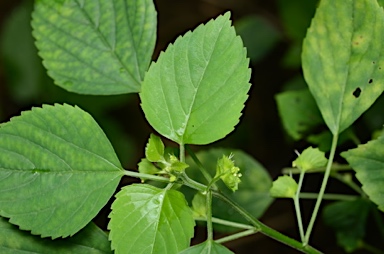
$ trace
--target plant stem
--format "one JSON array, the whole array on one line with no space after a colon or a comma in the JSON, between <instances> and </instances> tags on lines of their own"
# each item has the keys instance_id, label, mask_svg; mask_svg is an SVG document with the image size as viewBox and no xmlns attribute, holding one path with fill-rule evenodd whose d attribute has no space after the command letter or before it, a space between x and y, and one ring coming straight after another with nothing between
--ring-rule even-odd
<instances>
[{"instance_id":1,"label":"plant stem","mask_svg":"<svg viewBox=\"0 0 384 254\"><path fill-rule=\"evenodd\" d=\"M355 200L360 197L356 195L352 195L336 194L328 193L323 195L323 199L325 200L329 200L346 201L351 201ZM300 193L300 198L305 199L317 199L319 195L318 193L302 193L304 192Z\"/></svg>"},{"instance_id":2,"label":"plant stem","mask_svg":"<svg viewBox=\"0 0 384 254\"><path fill-rule=\"evenodd\" d=\"M333 172L344 171L352 170L351 166L346 164L341 164L334 163L331 168L332 173ZM288 168L283 168L282 173L285 174L291 173L294 174L300 174L301 172L301 170L297 168L287 167ZM311 169L306 171L306 173L323 173L326 169L326 167L321 167L319 168Z\"/></svg>"},{"instance_id":3,"label":"plant stem","mask_svg":"<svg viewBox=\"0 0 384 254\"><path fill-rule=\"evenodd\" d=\"M185 148L184 144L181 143L179 146L179 150L180 162L183 162L184 164L185 160Z\"/></svg>"},{"instance_id":4,"label":"plant stem","mask_svg":"<svg viewBox=\"0 0 384 254\"><path fill-rule=\"evenodd\" d=\"M257 230L254 227L254 226L249 225L235 222L229 221L214 217L212 217L212 222L218 224L232 227L236 228L245 229L250 229ZM200 217L199 218L195 218L195 220L201 221L205 221L208 219Z\"/></svg>"},{"instance_id":5,"label":"plant stem","mask_svg":"<svg viewBox=\"0 0 384 254\"><path fill-rule=\"evenodd\" d=\"M196 155L188 145L186 145L186 150L193 160L203 175L205 179L206 179L208 183L211 183L212 181L212 177L209 173L205 168L197 157ZM217 189L217 187L214 183L213 185L211 185L215 188L213 189Z\"/></svg>"},{"instance_id":6,"label":"plant stem","mask_svg":"<svg viewBox=\"0 0 384 254\"><path fill-rule=\"evenodd\" d=\"M304 242L304 232L302 220L300 205L299 200L300 193L302 185L304 178L305 172L303 169L300 174L299 183L298 181L298 186L294 199L294 205L296 213L297 220L299 229L300 237L301 241Z\"/></svg>"},{"instance_id":7,"label":"plant stem","mask_svg":"<svg viewBox=\"0 0 384 254\"><path fill-rule=\"evenodd\" d=\"M304 240L303 244L306 245L308 244L311 233L316 219L319 211L320 205L322 201L330 174L334 157L336 151L338 140L338 134L334 134L333 137L332 144L328 161L326 169L324 174L322 183L317 200L307 229Z\"/></svg>"},{"instance_id":8,"label":"plant stem","mask_svg":"<svg viewBox=\"0 0 384 254\"><path fill-rule=\"evenodd\" d=\"M219 192L213 191L212 194L218 198L219 198L231 206L235 210L240 214L254 226L256 230L267 236L298 250L304 253L314 254L322 253L309 245L304 245L296 240L289 237L267 226L258 220L256 219L240 206Z\"/></svg>"},{"instance_id":9,"label":"plant stem","mask_svg":"<svg viewBox=\"0 0 384 254\"><path fill-rule=\"evenodd\" d=\"M336 173L332 173L331 176L332 177L338 180L346 185L358 193L363 197L367 197L367 195L362 191L361 187L356 184L353 180L346 179L343 175Z\"/></svg>"},{"instance_id":10,"label":"plant stem","mask_svg":"<svg viewBox=\"0 0 384 254\"><path fill-rule=\"evenodd\" d=\"M216 243L224 243L230 241L231 241L247 236L257 233L258 231L254 229L251 229L247 230L240 232L215 240Z\"/></svg>"},{"instance_id":11,"label":"plant stem","mask_svg":"<svg viewBox=\"0 0 384 254\"><path fill-rule=\"evenodd\" d=\"M170 182L169 178L153 175L141 173L136 172L127 170L124 170L124 175L132 177L144 179L157 181L169 183Z\"/></svg>"},{"instance_id":12,"label":"plant stem","mask_svg":"<svg viewBox=\"0 0 384 254\"><path fill-rule=\"evenodd\" d=\"M210 191L209 190L206 194L206 208L207 214L206 212L207 224L207 240L209 241L213 240L213 234L212 217L212 192Z\"/></svg>"}]
</instances>

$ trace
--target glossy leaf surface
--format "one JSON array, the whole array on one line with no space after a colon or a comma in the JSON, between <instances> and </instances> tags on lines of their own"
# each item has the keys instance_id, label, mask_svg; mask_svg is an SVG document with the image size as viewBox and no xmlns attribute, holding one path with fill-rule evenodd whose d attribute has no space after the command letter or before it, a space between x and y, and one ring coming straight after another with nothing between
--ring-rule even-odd
<instances>
[{"instance_id":1,"label":"glossy leaf surface","mask_svg":"<svg viewBox=\"0 0 384 254\"><path fill-rule=\"evenodd\" d=\"M10 222L20 226L20 228L45 237L49 236L53 238L70 236L77 232L91 221L112 196L123 174L120 164L113 149L104 133L90 115L77 107L56 104L55 106L44 105L43 108L34 108L30 111L24 111L21 116L12 118L10 122L0 125L0 215L10 218Z\"/></svg>"},{"instance_id":2,"label":"glossy leaf surface","mask_svg":"<svg viewBox=\"0 0 384 254\"><path fill-rule=\"evenodd\" d=\"M310 90L316 101L327 125L334 135L339 133L347 128L364 112L371 106L384 90L384 63L383 59L384 45L384 13L375 0L350 0L344 1L322 0L318 8L303 44L303 51L302 58L304 75Z\"/></svg>"},{"instance_id":3,"label":"glossy leaf surface","mask_svg":"<svg viewBox=\"0 0 384 254\"><path fill-rule=\"evenodd\" d=\"M377 204L380 210L384 212L384 191L383 187L384 183L384 137L383 135L376 140L371 141L366 144L357 146L357 148L346 151L341 154L348 162L355 171L357 179L361 182L363 190L375 204Z\"/></svg>"},{"instance_id":4,"label":"glossy leaf surface","mask_svg":"<svg viewBox=\"0 0 384 254\"><path fill-rule=\"evenodd\" d=\"M144 184L134 184L123 188L116 196L116 199L112 206L111 219L109 224L110 234L110 239L116 254L123 253L146 253L177 253L187 248L194 233L194 222L191 209L188 206L182 193L174 190L170 190L160 189L150 185Z\"/></svg>"},{"instance_id":5,"label":"glossy leaf surface","mask_svg":"<svg viewBox=\"0 0 384 254\"><path fill-rule=\"evenodd\" d=\"M191 144L208 144L224 137L232 131L239 120L249 88L250 71L248 67L249 61L246 57L246 52L240 37L236 36L235 29L231 26L230 12L211 21L180 37L161 54L156 63L153 63L145 77L140 95L143 110L148 121L158 133L178 143Z\"/></svg>"},{"instance_id":6,"label":"glossy leaf surface","mask_svg":"<svg viewBox=\"0 0 384 254\"><path fill-rule=\"evenodd\" d=\"M56 84L69 91L85 94L115 94L139 92L143 76L149 65L155 44L156 32L156 13L153 2L149 0L124 0L82 1L71 0L61 1L42 0L36 1L32 24L33 32L40 55L43 59L43 63Z\"/></svg>"},{"instance_id":7,"label":"glossy leaf surface","mask_svg":"<svg viewBox=\"0 0 384 254\"><path fill-rule=\"evenodd\" d=\"M70 238L51 241L51 239L43 239L38 236L34 236L24 231L19 230L17 227L11 224L4 218L0 217L0 252L7 254L19 254L32 253L49 254L53 253L64 254L70 254L74 253L79 254L105 254L112 253L108 239L108 236L101 230L95 224L91 223L74 236Z\"/></svg>"}]
</instances>

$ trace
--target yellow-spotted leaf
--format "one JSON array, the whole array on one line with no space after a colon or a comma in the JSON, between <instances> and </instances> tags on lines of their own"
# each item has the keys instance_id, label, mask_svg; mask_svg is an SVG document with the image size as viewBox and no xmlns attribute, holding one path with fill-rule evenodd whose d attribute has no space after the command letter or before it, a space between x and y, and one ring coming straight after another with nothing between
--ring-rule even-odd
<instances>
[{"instance_id":1,"label":"yellow-spotted leaf","mask_svg":"<svg viewBox=\"0 0 384 254\"><path fill-rule=\"evenodd\" d=\"M375 0L345 0L341 1L329 0L321 0L303 44L302 60L304 76L328 127L334 135L339 133L347 128L364 112L371 106L384 90L384 12Z\"/></svg>"}]
</instances>

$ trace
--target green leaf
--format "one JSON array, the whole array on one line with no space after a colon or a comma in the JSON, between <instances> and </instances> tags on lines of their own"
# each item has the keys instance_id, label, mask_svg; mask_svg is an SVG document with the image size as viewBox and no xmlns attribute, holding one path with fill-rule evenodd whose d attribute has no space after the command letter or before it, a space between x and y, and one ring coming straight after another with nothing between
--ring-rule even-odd
<instances>
[{"instance_id":1,"label":"green leaf","mask_svg":"<svg viewBox=\"0 0 384 254\"><path fill-rule=\"evenodd\" d=\"M113 253L110 249L110 243L108 240L108 236L93 223L88 224L87 226L74 236L66 239L53 240L40 238L40 237L31 235L28 232L22 231L15 226L11 224L4 218L0 217L0 252L4 254L15 254L34 253L49 254L53 253L64 254L70 254L74 253L79 254L102 254Z\"/></svg>"},{"instance_id":2,"label":"green leaf","mask_svg":"<svg viewBox=\"0 0 384 254\"><path fill-rule=\"evenodd\" d=\"M384 90L384 63L382 55L384 42L384 13L375 0L361 0L357 1L351 0L344 1L322 0L318 8L303 44L302 58L304 75L310 90L316 101L327 125L334 135L339 133L347 128L365 111L371 106Z\"/></svg>"},{"instance_id":3,"label":"green leaf","mask_svg":"<svg viewBox=\"0 0 384 254\"><path fill-rule=\"evenodd\" d=\"M292 163L293 167L297 167L301 170L306 171L312 169L323 167L325 166L328 160L325 156L324 152L320 151L318 148L308 147L300 154L296 160Z\"/></svg>"},{"instance_id":4,"label":"green leaf","mask_svg":"<svg viewBox=\"0 0 384 254\"><path fill-rule=\"evenodd\" d=\"M252 157L245 153L239 150L225 149L210 149L210 150L198 152L196 155L209 173L214 177L218 160L224 155L228 155L233 154L236 166L241 167L242 180L239 184L239 189L235 192L231 191L223 182L219 181L216 183L220 190L228 197L233 200L245 209L256 218L261 217L273 200L269 194L269 190L272 185L272 181L266 169ZM212 212L214 217L239 222L246 223L246 220L225 203L218 199L214 198L212 204L213 205ZM197 181L205 183L205 179L191 158L187 157L186 162L191 166L185 170L187 175ZM182 188L183 193L185 193L187 200L191 200L196 193L189 188ZM233 231L233 228L214 224L214 228L217 230L226 231Z\"/></svg>"},{"instance_id":5,"label":"green leaf","mask_svg":"<svg viewBox=\"0 0 384 254\"><path fill-rule=\"evenodd\" d=\"M234 253L222 245L215 242L216 241L210 240L208 240L204 242L194 246L190 247L187 249L179 253L180 254L232 254Z\"/></svg>"},{"instance_id":6,"label":"green leaf","mask_svg":"<svg viewBox=\"0 0 384 254\"><path fill-rule=\"evenodd\" d=\"M145 154L147 159L152 162L158 162L162 160L164 160L164 145L160 137L157 136L153 134L150 134L150 136L149 140L145 149Z\"/></svg>"},{"instance_id":7,"label":"green leaf","mask_svg":"<svg viewBox=\"0 0 384 254\"><path fill-rule=\"evenodd\" d=\"M200 192L197 192L194 196L192 200L192 204L193 212L195 217L199 217L206 218L207 211L206 207L206 195L204 195Z\"/></svg>"},{"instance_id":8,"label":"green leaf","mask_svg":"<svg viewBox=\"0 0 384 254\"><path fill-rule=\"evenodd\" d=\"M191 210L188 206L183 194L177 191L173 190L160 189L150 185L144 184L135 184L125 187L116 195L116 199L112 205L112 211L110 215L111 220L108 226L110 230L110 239L116 254L121 253L177 253L187 248L194 233L194 222Z\"/></svg>"},{"instance_id":9,"label":"green leaf","mask_svg":"<svg viewBox=\"0 0 384 254\"><path fill-rule=\"evenodd\" d=\"M20 226L20 228L45 237L50 236L54 238L73 235L91 221L112 196L123 174L120 164L113 149L104 133L90 115L77 107L56 104L55 106L44 105L43 108L34 108L30 111L23 112L21 116L12 118L10 122L0 125L0 215L10 218L10 222Z\"/></svg>"},{"instance_id":10,"label":"green leaf","mask_svg":"<svg viewBox=\"0 0 384 254\"><path fill-rule=\"evenodd\" d=\"M153 175L159 173L160 171L156 166L147 159L143 158L138 164L138 169L140 173L149 174ZM141 180L144 181L144 179Z\"/></svg>"},{"instance_id":11,"label":"green leaf","mask_svg":"<svg viewBox=\"0 0 384 254\"><path fill-rule=\"evenodd\" d=\"M86 94L116 94L136 92L140 92L140 86L151 59L155 43L156 31L156 13L153 2L149 0L140 1L136 0L81 1L69 0L63 1L40 0L35 2L32 24L34 37L41 57L49 75L54 79L56 84L69 91Z\"/></svg>"},{"instance_id":12,"label":"green leaf","mask_svg":"<svg viewBox=\"0 0 384 254\"><path fill-rule=\"evenodd\" d=\"M367 218L371 207L371 203L366 200L360 199L352 201L340 201L329 205L325 207L323 215L326 224L336 231L337 240L340 246L341 246L349 253L354 251L359 248L362 241L365 235Z\"/></svg>"},{"instance_id":13,"label":"green leaf","mask_svg":"<svg viewBox=\"0 0 384 254\"><path fill-rule=\"evenodd\" d=\"M154 129L162 135L180 144L207 144L223 138L232 131L238 122L247 97L247 93L250 87L249 81L251 72L248 67L249 61L246 57L246 53L241 38L237 36L230 22L230 12L211 21L205 25L201 25L192 32L188 32L184 36L179 38L160 55L157 62L152 64L145 77L140 95L142 108L148 121Z\"/></svg>"},{"instance_id":14,"label":"green leaf","mask_svg":"<svg viewBox=\"0 0 384 254\"><path fill-rule=\"evenodd\" d=\"M375 140L368 142L367 144L361 145L354 149L352 149L342 153L341 154L348 162L355 171L356 173L356 178L361 182L363 191L368 194L370 200L377 204L380 210L384 212L384 191L383 187L384 183L384 135Z\"/></svg>"},{"instance_id":15,"label":"green leaf","mask_svg":"<svg viewBox=\"0 0 384 254\"><path fill-rule=\"evenodd\" d=\"M270 190L270 194L272 197L281 198L294 198L297 190L298 186L296 182L292 177L285 175L284 176L280 176L274 181L271 189Z\"/></svg>"},{"instance_id":16,"label":"green leaf","mask_svg":"<svg viewBox=\"0 0 384 254\"><path fill-rule=\"evenodd\" d=\"M276 100L279 112L280 118L286 131L294 140L299 140L306 136L305 135L309 133L316 127L323 124L323 120L319 110L311 94L308 89L302 89L300 90L288 91L277 94L275 98Z\"/></svg>"}]
</instances>

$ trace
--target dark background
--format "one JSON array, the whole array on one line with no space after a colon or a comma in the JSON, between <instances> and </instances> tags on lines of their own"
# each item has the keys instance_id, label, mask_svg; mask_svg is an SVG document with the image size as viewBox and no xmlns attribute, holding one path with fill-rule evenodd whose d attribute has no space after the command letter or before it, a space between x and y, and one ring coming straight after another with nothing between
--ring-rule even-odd
<instances>
[{"instance_id":1,"label":"dark background","mask_svg":"<svg viewBox=\"0 0 384 254\"><path fill-rule=\"evenodd\" d=\"M274 180L280 174L283 167L289 166L295 157L294 149L301 149L307 145L303 142L293 142L286 135L280 122L274 95L282 90L286 84L294 80L298 83L302 83L300 64L300 50L301 42L316 6L316 0L267 1L257 0L157 0L155 2L158 13L158 34L157 43L153 59L180 35L202 23L228 10L232 11L232 16L235 26L246 17L253 16L264 21L267 27L256 27L250 30L243 30L243 34L248 38L248 52L256 54L251 60L252 75L250 96L246 104L241 121L234 132L225 139L207 147L229 147L243 150L255 158L266 167ZM143 155L144 147L149 135L153 130L146 122L139 106L139 100L136 94L109 97L76 95L71 94L52 84L51 80L45 76L44 71L41 67L32 70L43 74L31 74L31 83L19 84L18 79L23 72L17 70L9 56L15 52L7 52L8 48L2 46L0 64L0 122L7 121L10 117L19 115L22 110L27 110L34 106L39 106L44 103L65 102L72 104L79 104L82 108L91 113L103 128L113 144L125 168L135 169L137 163ZM278 200L268 210L262 218L263 222L275 229L294 238L299 239L292 201L288 200ZM257 234L224 244L236 253L297 253L296 251L260 234ZM312 236L311 245L327 253L343 253L341 249L337 247L334 233L322 223L320 215ZM4 44L6 27L12 13L24 2L0 0L0 44ZM19 40L15 41L22 51L23 47L33 47L32 38L28 34L22 37L21 33L28 33L28 29L15 32L20 34ZM319 189L321 179L313 176L306 184L306 191L315 191ZM313 202L303 201L303 216L307 221L313 208ZM194 243L204 240L206 228L198 228ZM104 228L107 222L102 217L109 213L109 209L104 209L96 222ZM329 190L339 191L341 187L331 181ZM123 180L124 184L136 181L128 178Z\"/></svg>"}]
</instances>

